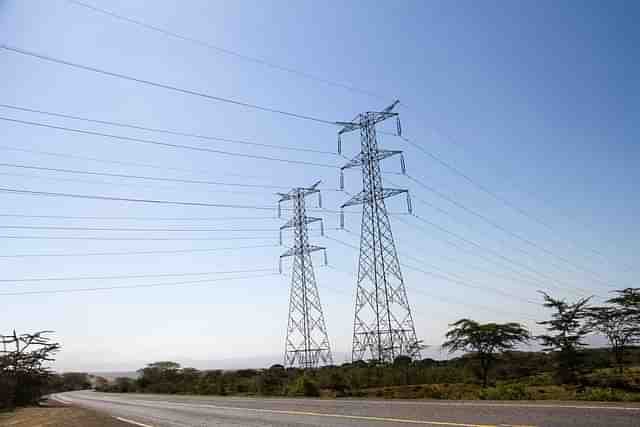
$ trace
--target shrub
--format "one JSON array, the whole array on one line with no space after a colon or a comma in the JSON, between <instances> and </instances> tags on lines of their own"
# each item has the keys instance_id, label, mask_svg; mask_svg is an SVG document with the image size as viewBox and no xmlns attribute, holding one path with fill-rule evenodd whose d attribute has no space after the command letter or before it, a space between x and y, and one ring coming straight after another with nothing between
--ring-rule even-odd
<instances>
[{"instance_id":1,"label":"shrub","mask_svg":"<svg viewBox=\"0 0 640 427\"><path fill-rule=\"evenodd\" d=\"M579 394L576 396L579 400L594 401L609 401L614 402L623 401L627 400L625 394L619 391L609 388L587 388L584 392Z\"/></svg>"},{"instance_id":2,"label":"shrub","mask_svg":"<svg viewBox=\"0 0 640 427\"><path fill-rule=\"evenodd\" d=\"M303 375L296 380L289 389L288 394L293 396L316 397L320 397L320 389L316 382L311 379L305 375Z\"/></svg>"},{"instance_id":3,"label":"shrub","mask_svg":"<svg viewBox=\"0 0 640 427\"><path fill-rule=\"evenodd\" d=\"M500 385L482 390L479 397L484 400L526 400L530 398L526 385L517 383L518 384Z\"/></svg>"}]
</instances>

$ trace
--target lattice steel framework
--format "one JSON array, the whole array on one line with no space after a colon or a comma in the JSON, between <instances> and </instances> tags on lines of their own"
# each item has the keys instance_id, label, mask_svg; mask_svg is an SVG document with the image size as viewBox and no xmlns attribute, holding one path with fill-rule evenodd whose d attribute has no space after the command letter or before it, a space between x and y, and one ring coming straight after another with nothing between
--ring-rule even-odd
<instances>
[{"instance_id":1,"label":"lattice steel framework","mask_svg":"<svg viewBox=\"0 0 640 427\"><path fill-rule=\"evenodd\" d=\"M406 170L401 151L379 149L376 135L376 124L395 116L399 136L401 132L399 114L393 111L398 101L381 112L368 112L360 114L351 122L339 122L343 127L338 134L338 152L341 153L341 135L356 130L360 130L361 152L341 168L340 177L340 187L344 187L343 170L358 167L362 169L363 190L342 205L342 208L359 204L363 204L353 338L352 360L372 359L382 362L390 362L400 355L406 355L417 359L420 355L420 346L416 336L414 324L385 203L386 198L401 194L406 194L408 207L411 213L411 203L408 190L383 187L379 161L395 155L400 155L402 170ZM341 225L345 224L341 215Z\"/></svg>"},{"instance_id":2,"label":"lattice steel framework","mask_svg":"<svg viewBox=\"0 0 640 427\"><path fill-rule=\"evenodd\" d=\"M282 271L282 258L293 257L291 287L288 322L285 345L284 363L285 367L314 368L320 365L333 364L333 360L311 257L311 253L317 251L324 251L324 259L326 265L326 248L318 246L310 245L308 239L308 224L319 222L323 235L323 224L321 218L310 217L306 215L305 198L317 192L320 204L319 182L308 188L295 188L287 193L278 193L281 197L278 204L280 214L280 203L286 201L293 201L293 216L280 228L280 240L282 244L282 231L291 228L294 234L294 245L280 257L280 271Z\"/></svg>"}]
</instances>

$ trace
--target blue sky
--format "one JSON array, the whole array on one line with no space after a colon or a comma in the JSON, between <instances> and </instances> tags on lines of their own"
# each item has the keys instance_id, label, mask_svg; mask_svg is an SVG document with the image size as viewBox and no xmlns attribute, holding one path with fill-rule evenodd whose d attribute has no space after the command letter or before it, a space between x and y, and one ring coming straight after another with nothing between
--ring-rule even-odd
<instances>
[{"instance_id":1,"label":"blue sky","mask_svg":"<svg viewBox=\"0 0 640 427\"><path fill-rule=\"evenodd\" d=\"M309 79L144 29L64 1L0 1L0 41L9 45L158 82L330 120L350 120L357 112L382 109L398 97L404 135L526 213L527 217L490 196L395 136L381 135L380 146L405 150L409 174L548 252L517 239L402 176L386 175L388 185L410 188L417 215L477 243L488 250L442 242L456 239L412 217L392 216L395 238L403 263L431 271L441 270L475 286L495 288L523 299L540 300L535 289L548 289L558 296L576 298L568 286L601 295L617 287L637 285L638 217L639 104L638 5L633 2L390 2L373 6L371 2L157 2L92 0L92 4L249 56L317 76ZM57 367L91 369L132 368L161 358L188 361L281 357L287 313L289 276L285 275L181 286L76 293L2 296L0 322L6 330L54 329L63 345ZM180 94L73 69L5 51L0 52L0 103L94 118L330 152L336 148L336 128ZM272 211L148 205L108 201L39 198L1 193L0 214L124 217L143 217L147 220L22 218L0 217L3 225L154 228L260 228L273 232L148 233L93 231L1 230L4 236L204 238L213 236L222 240L134 241L0 239L0 255L204 249L277 244L278 221ZM254 160L132 144L2 121L2 163L291 187L323 180L325 206L334 209L349 196L335 191L339 179L334 169ZM184 254L77 257L0 258L4 279L204 272L274 268L284 247L274 247ZM544 319L543 308L485 290L465 287L405 268L404 273L418 333L435 354L448 324L463 316L483 321L522 321L537 331L532 319ZM266 206L274 206L274 191L137 181L0 167L3 187L45 191ZM314 243L327 246L332 270L315 263L332 346L342 359L350 351L357 252L317 236ZM334 155L259 148L122 129L0 108L0 116L175 143L338 165L344 161ZM189 277L78 281L2 282L3 292L163 283L200 279ZM329 236L357 245L358 209L352 208L345 224L353 233L338 231L335 214L324 214ZM64 158L12 150L8 147L157 165L153 168ZM322 78L370 91L374 96L322 83ZM188 221L149 218L234 217L261 218ZM346 156L358 151L357 135L344 138ZM358 191L358 171L346 174L347 190ZM387 201L390 212L404 212L403 199ZM384 163L385 171L399 171L399 163L392 158ZM495 253L516 261L519 266L507 263ZM258 237L254 240L228 240L232 237Z\"/></svg>"}]
</instances>

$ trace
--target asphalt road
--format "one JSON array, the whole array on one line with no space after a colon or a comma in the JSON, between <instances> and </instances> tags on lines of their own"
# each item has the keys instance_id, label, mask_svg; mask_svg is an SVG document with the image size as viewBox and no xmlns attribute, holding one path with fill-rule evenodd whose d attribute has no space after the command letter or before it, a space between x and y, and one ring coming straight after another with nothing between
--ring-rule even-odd
<instances>
[{"instance_id":1,"label":"asphalt road","mask_svg":"<svg viewBox=\"0 0 640 427\"><path fill-rule=\"evenodd\" d=\"M56 398L68 403L96 410L137 423L141 426L166 427L253 426L345 426L349 427L380 426L405 427L409 425L456 427L521 426L582 427L603 426L607 427L640 426L640 404L620 404L557 402L520 402L514 403L479 401L414 401L392 400L332 400L279 398L275 399L177 396L138 394L107 394L84 391L58 394Z\"/></svg>"}]
</instances>

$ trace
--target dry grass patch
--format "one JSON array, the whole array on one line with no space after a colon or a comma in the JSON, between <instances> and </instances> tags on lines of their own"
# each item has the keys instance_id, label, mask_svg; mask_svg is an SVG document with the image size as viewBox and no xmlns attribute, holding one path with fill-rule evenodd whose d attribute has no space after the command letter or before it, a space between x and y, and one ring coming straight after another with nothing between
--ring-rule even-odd
<instances>
[{"instance_id":1,"label":"dry grass patch","mask_svg":"<svg viewBox=\"0 0 640 427\"><path fill-rule=\"evenodd\" d=\"M111 417L80 408L67 407L37 407L21 408L11 413L0 414L0 426L3 427L132 427L127 423L121 422Z\"/></svg>"}]
</instances>

